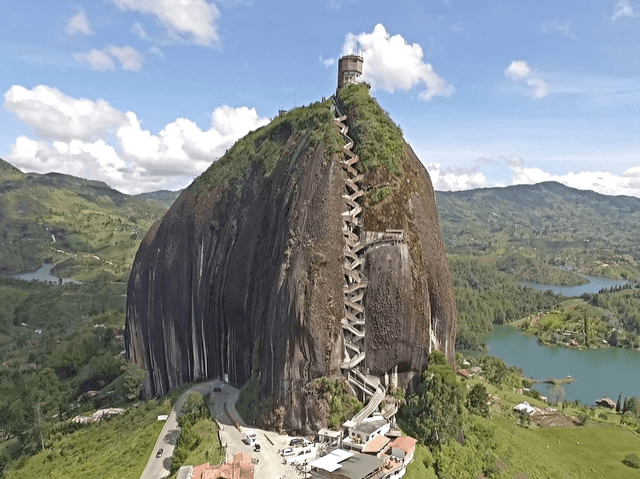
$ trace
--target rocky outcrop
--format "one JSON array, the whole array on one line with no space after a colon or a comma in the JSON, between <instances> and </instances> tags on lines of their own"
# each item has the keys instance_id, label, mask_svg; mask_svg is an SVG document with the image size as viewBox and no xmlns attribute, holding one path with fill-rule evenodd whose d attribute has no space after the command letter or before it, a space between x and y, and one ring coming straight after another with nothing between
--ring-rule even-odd
<instances>
[{"instance_id":1,"label":"rocky outcrop","mask_svg":"<svg viewBox=\"0 0 640 479\"><path fill-rule=\"evenodd\" d=\"M339 377L344 345L341 321L344 316L343 273L343 238L340 217L346 208L343 200L345 173L339 164L340 139L332 120L331 102L322 102L286 113L244 138L182 193L164 217L146 235L137 254L129 280L125 339L128 358L148 371L144 393L159 396L188 381L201 378L222 378L241 388L250 379L256 384L254 404L278 413L278 421L289 429L307 430L323 423L303 420L319 416L306 402L309 380L323 376ZM407 145L400 155L400 174L393 174L393 192L365 208L364 220L367 230L403 229L406 241L369 247L363 269L370 282L364 301L370 319L366 332L367 368L381 377L397 366L400 385L407 386L426 364L430 350L441 349L452 362L457 320L453 290L439 229L432 186L427 172ZM372 189L389 172L364 165L364 187Z\"/></svg>"}]
</instances>

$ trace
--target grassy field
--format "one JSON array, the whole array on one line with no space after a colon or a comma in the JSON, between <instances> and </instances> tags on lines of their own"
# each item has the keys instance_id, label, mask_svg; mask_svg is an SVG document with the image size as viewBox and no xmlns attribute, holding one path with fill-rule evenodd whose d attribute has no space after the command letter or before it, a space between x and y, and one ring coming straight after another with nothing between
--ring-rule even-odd
<instances>
[{"instance_id":1,"label":"grassy field","mask_svg":"<svg viewBox=\"0 0 640 479\"><path fill-rule=\"evenodd\" d=\"M507 388L499 388L483 382L494 399L491 408L491 418L488 422L494 430L492 449L499 475L494 477L520 479L538 479L613 478L620 479L640 477L640 472L625 465L622 461L629 453L640 454L640 433L631 428L620 425L620 415L603 408L597 408L590 414L586 426L540 428L533 423L522 425L518 415L512 411L513 406L523 401L540 408L550 407L545 402L517 393ZM405 477L409 479L437 478L434 468L436 453L418 444L413 463L409 466ZM588 409L571 404L564 409L558 407L563 413L576 418ZM479 381L472 380L465 383L470 385ZM605 419L599 415L604 412Z\"/></svg>"},{"instance_id":2,"label":"grassy field","mask_svg":"<svg viewBox=\"0 0 640 479\"><path fill-rule=\"evenodd\" d=\"M139 478L142 473L164 423L157 420L157 415L170 413L171 407L168 401L161 404L151 401L139 407L128 411L122 416L88 425L72 434L67 435L57 434L52 447L30 458L16 461L6 475L6 479L39 478L61 479L87 477L99 477L103 479Z\"/></svg>"},{"instance_id":3,"label":"grassy field","mask_svg":"<svg viewBox=\"0 0 640 479\"><path fill-rule=\"evenodd\" d=\"M598 423L585 427L533 429L529 430L516 425L508 418L497 418L494 422L498 429L497 436L500 443L499 448L507 454L503 459L506 477L517 477L531 479L541 479L552 478L556 479L589 477L594 478L638 478L638 471L625 466L622 461L627 453L640 452L640 437L629 430L615 425Z\"/></svg>"}]
</instances>

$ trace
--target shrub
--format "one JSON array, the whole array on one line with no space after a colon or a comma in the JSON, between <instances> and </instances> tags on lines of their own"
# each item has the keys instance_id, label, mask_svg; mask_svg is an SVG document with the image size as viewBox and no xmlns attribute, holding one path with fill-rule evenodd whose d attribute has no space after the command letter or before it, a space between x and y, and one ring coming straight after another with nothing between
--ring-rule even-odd
<instances>
[{"instance_id":1,"label":"shrub","mask_svg":"<svg viewBox=\"0 0 640 479\"><path fill-rule=\"evenodd\" d=\"M585 412L581 412L578 414L578 418L581 424L581 425L586 426L586 425L589 420L589 414Z\"/></svg>"},{"instance_id":2,"label":"shrub","mask_svg":"<svg viewBox=\"0 0 640 479\"><path fill-rule=\"evenodd\" d=\"M638 469L640 469L640 457L637 455L633 453L626 455L622 462L626 465L633 468Z\"/></svg>"}]
</instances>

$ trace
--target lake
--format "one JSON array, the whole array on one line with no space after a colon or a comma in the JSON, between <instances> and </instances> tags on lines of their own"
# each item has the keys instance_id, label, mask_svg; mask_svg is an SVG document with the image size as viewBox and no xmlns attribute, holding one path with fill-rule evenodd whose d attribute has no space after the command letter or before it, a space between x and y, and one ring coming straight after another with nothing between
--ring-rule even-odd
<instances>
[{"instance_id":1,"label":"lake","mask_svg":"<svg viewBox=\"0 0 640 479\"><path fill-rule=\"evenodd\" d=\"M523 286L528 286L543 291L551 290L557 294L561 294L567 297L575 297L580 296L585 293L598 293L601 289L624 285L628 283L626 280L616 280L594 276L586 275L580 275L590 281L588 283L575 286L560 286L536 283L527 281L519 281L518 283Z\"/></svg>"},{"instance_id":2,"label":"lake","mask_svg":"<svg viewBox=\"0 0 640 479\"><path fill-rule=\"evenodd\" d=\"M19 274L15 275L11 275L12 278L28 281L36 280L42 282L48 282L59 283L59 277L51 275L51 270L56 265L50 264L43 264L37 271ZM68 284L70 283L77 284L77 282L71 279L66 278L62 278L63 284Z\"/></svg>"},{"instance_id":3,"label":"lake","mask_svg":"<svg viewBox=\"0 0 640 479\"><path fill-rule=\"evenodd\" d=\"M551 377L559 379L569 375L574 378L574 383L564 385L566 399L573 400L579 399L583 404L592 405L604 395L616 401L621 392L623 397L640 396L640 352L613 347L580 351L558 346L544 346L539 344L535 336L526 335L514 327L506 325L494 325L494 331L483 339L487 342L489 355L502 358L507 365L522 368L525 376L541 380ZM546 396L550 386L539 383L535 388Z\"/></svg>"}]
</instances>

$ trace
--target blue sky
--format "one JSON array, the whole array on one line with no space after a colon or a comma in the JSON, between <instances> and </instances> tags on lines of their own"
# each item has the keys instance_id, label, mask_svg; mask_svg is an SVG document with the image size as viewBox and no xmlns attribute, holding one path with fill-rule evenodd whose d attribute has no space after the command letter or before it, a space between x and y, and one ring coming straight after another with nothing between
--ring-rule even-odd
<instances>
[{"instance_id":1,"label":"blue sky","mask_svg":"<svg viewBox=\"0 0 640 479\"><path fill-rule=\"evenodd\" d=\"M498 0L375 1L353 0L318 0L310 2L223 0L112 0L84 1L6 0L0 4L0 89L4 102L0 114L0 157L26 171L57 171L104 181L125 193L184 188L236 140L275 116L279 109L308 104L335 92L337 57L360 46L365 60L363 76L373 85L372 94L390 114L429 171L436 189L445 190L558 180L570 186L606 193L640 196L640 3L628 0L514 2Z\"/></svg>"}]
</instances>

